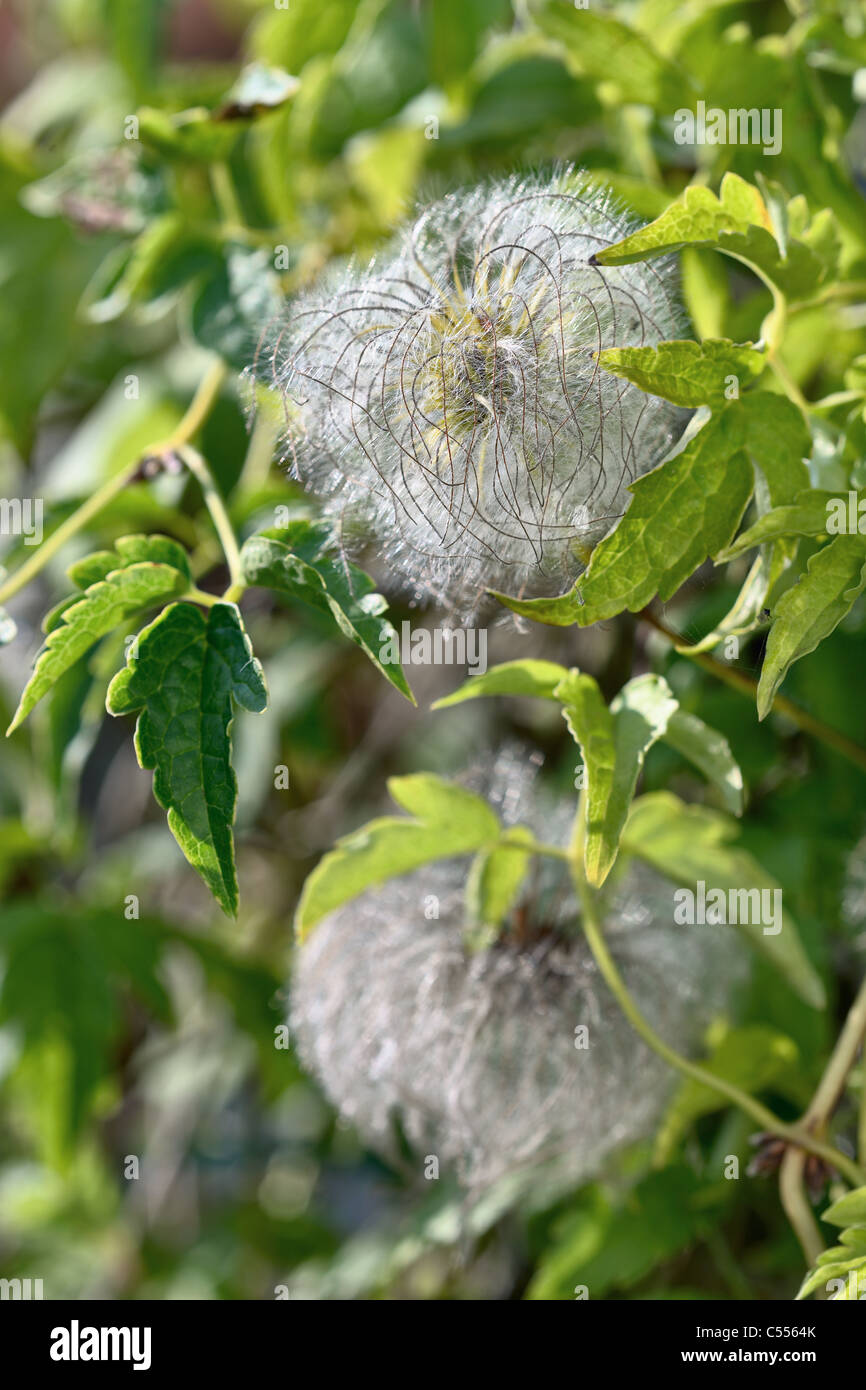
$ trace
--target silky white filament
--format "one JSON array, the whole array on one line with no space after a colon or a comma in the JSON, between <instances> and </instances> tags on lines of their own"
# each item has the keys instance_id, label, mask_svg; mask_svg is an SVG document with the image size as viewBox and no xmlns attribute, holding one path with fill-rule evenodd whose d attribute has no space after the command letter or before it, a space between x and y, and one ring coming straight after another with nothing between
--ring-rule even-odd
<instances>
[{"instance_id":1,"label":"silky white filament","mask_svg":"<svg viewBox=\"0 0 866 1390\"><path fill-rule=\"evenodd\" d=\"M682 427L684 413L600 369L595 354L604 347L653 344L682 334L682 324L668 267L652 262L607 269L593 264L592 256L635 229L606 193L568 169L549 179L515 177L453 194L427 208L365 268L352 265L296 299L257 360L283 393L286 421L286 456L298 478L339 516L347 542L373 540L385 565L418 593L459 609L487 587L540 592L571 576L628 504L627 483L657 464Z\"/></svg>"},{"instance_id":2,"label":"silky white filament","mask_svg":"<svg viewBox=\"0 0 866 1390\"><path fill-rule=\"evenodd\" d=\"M548 1164L569 1182L594 1174L612 1151L651 1132L676 1081L675 1075L638 1039L599 973L579 929L579 909L557 865L530 879L506 936L483 952L466 952L464 896L465 860L419 870L347 904L319 924L296 956L290 1022L301 1056L343 1116L375 1147L391 1150L397 1125L419 1156L434 1155L474 1191L528 1165ZM694 1051L745 965L739 941L729 929L680 926L673 924L673 886L645 867L633 866L605 902L606 929L611 950L641 1010L664 1039L680 1050ZM527 803L525 788L516 811L524 823L540 813ZM569 814L543 809L545 831Z\"/></svg>"}]
</instances>

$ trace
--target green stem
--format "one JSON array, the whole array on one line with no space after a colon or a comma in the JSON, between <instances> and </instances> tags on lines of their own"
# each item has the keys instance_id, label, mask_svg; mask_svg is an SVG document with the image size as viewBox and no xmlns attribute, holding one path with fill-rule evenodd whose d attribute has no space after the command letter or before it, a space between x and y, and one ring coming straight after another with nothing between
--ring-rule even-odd
<instances>
[{"instance_id":1,"label":"green stem","mask_svg":"<svg viewBox=\"0 0 866 1390\"><path fill-rule=\"evenodd\" d=\"M218 360L208 371L199 386L189 407L175 429L167 439L144 450L141 456L107 480L58 527L23 565L0 586L0 606L35 578L71 537L75 535L139 475L143 460L174 453L197 432L210 412L226 378L227 367Z\"/></svg>"},{"instance_id":2,"label":"green stem","mask_svg":"<svg viewBox=\"0 0 866 1390\"><path fill-rule=\"evenodd\" d=\"M231 583L223 597L224 601L235 602L245 590L240 555L236 537L223 500L205 460L188 442L195 436L207 418L221 390L229 370L221 359L217 359L203 379L189 408L176 430L160 445L150 452L163 456L173 453L183 462L199 483L228 565Z\"/></svg>"},{"instance_id":3,"label":"green stem","mask_svg":"<svg viewBox=\"0 0 866 1390\"><path fill-rule=\"evenodd\" d=\"M771 369L782 386L786 394L804 415L808 417L809 411L809 404L790 374L780 356L781 348L787 326L789 310L786 297L772 281L764 278L773 296L773 308L762 326L762 336L767 344L767 358Z\"/></svg>"},{"instance_id":4,"label":"green stem","mask_svg":"<svg viewBox=\"0 0 866 1390\"><path fill-rule=\"evenodd\" d=\"M33 580L62 548L68 540L78 532L112 500L129 486L141 469L138 459L105 482L51 534L23 565L0 586L0 605L4 604Z\"/></svg>"},{"instance_id":5,"label":"green stem","mask_svg":"<svg viewBox=\"0 0 866 1390\"><path fill-rule=\"evenodd\" d=\"M810 299L802 301L791 307L789 311L791 316L825 305L835 300L856 299L866 298L866 281L859 280L838 283L829 286L817 295Z\"/></svg>"},{"instance_id":6,"label":"green stem","mask_svg":"<svg viewBox=\"0 0 866 1390\"><path fill-rule=\"evenodd\" d=\"M807 1266L812 1266L826 1247L804 1189L805 1152L800 1148L790 1147L784 1154L779 1172L780 1199L786 1215L801 1245Z\"/></svg>"},{"instance_id":7,"label":"green stem","mask_svg":"<svg viewBox=\"0 0 866 1390\"><path fill-rule=\"evenodd\" d=\"M206 607L212 607L220 600L218 596L193 586L182 596L190 601Z\"/></svg>"},{"instance_id":8,"label":"green stem","mask_svg":"<svg viewBox=\"0 0 866 1390\"><path fill-rule=\"evenodd\" d=\"M518 837L511 837L507 831L497 842L497 847L519 849L530 853L558 859L567 863L571 863L571 857L567 851L555 846L542 842L535 841L528 843Z\"/></svg>"},{"instance_id":9,"label":"green stem","mask_svg":"<svg viewBox=\"0 0 866 1390\"><path fill-rule=\"evenodd\" d=\"M245 590L241 557L234 530L222 497L203 457L190 446L186 445L175 451L200 484L205 502L224 552L230 575L230 585L223 596L225 602L235 602Z\"/></svg>"},{"instance_id":10,"label":"green stem","mask_svg":"<svg viewBox=\"0 0 866 1390\"><path fill-rule=\"evenodd\" d=\"M210 414L227 378L229 367L220 359L215 359L202 379L187 410L176 427L166 439L144 450L144 457L160 457L174 452L194 438Z\"/></svg>"},{"instance_id":11,"label":"green stem","mask_svg":"<svg viewBox=\"0 0 866 1390\"><path fill-rule=\"evenodd\" d=\"M767 346L767 361L783 388L786 394L806 417L809 412L809 404L790 374L779 356L787 325L789 310L786 296L765 272L754 262L733 252L725 251L729 256L745 265L761 280L772 296L773 307L766 317L762 326L761 335Z\"/></svg>"},{"instance_id":12,"label":"green stem","mask_svg":"<svg viewBox=\"0 0 866 1390\"><path fill-rule=\"evenodd\" d=\"M849 1011L833 1052L801 1123L810 1126L819 1134L824 1132L828 1122L839 1101L866 1034L866 976Z\"/></svg>"},{"instance_id":13,"label":"green stem","mask_svg":"<svg viewBox=\"0 0 866 1390\"><path fill-rule=\"evenodd\" d=\"M761 1128L800 1148L819 1156L845 1176L854 1187L866 1183L866 1175L856 1163L835 1148L798 1126L786 1124L765 1106L732 1083L691 1061L664 1042L640 1012L627 987L608 948L598 915L595 895L587 881L583 868L583 807L578 806L571 864L572 877L582 906L582 926L595 961L625 1016L642 1039L655 1053L681 1074L723 1096L750 1116Z\"/></svg>"},{"instance_id":14,"label":"green stem","mask_svg":"<svg viewBox=\"0 0 866 1390\"><path fill-rule=\"evenodd\" d=\"M849 738L801 708L785 696L776 694L771 707L775 712L788 718L798 727L841 754L862 770L866 772L866 750ZM751 700L756 696L758 685L753 678L719 661L707 653L690 651L682 638L647 607L638 615L672 644L678 652Z\"/></svg>"},{"instance_id":15,"label":"green stem","mask_svg":"<svg viewBox=\"0 0 866 1390\"><path fill-rule=\"evenodd\" d=\"M820 1136L825 1132L829 1120L837 1105L866 1034L866 978L864 978L818 1086L799 1125ZM808 1264L812 1265L826 1246L815 1221L804 1188L805 1155L802 1149L789 1149L785 1155L780 1170L780 1196L787 1215L803 1249ZM858 1157L862 1165L866 1153L862 1142L858 1146Z\"/></svg>"},{"instance_id":16,"label":"green stem","mask_svg":"<svg viewBox=\"0 0 866 1390\"><path fill-rule=\"evenodd\" d=\"M210 166L211 185L223 224L229 228L242 227L245 220L237 196L228 165L223 161L215 161Z\"/></svg>"},{"instance_id":17,"label":"green stem","mask_svg":"<svg viewBox=\"0 0 866 1390\"><path fill-rule=\"evenodd\" d=\"M810 407L808 402L791 376L787 368L779 357L774 354L767 354L770 366L783 388L786 394L790 399L800 410L805 415L809 415Z\"/></svg>"}]
</instances>

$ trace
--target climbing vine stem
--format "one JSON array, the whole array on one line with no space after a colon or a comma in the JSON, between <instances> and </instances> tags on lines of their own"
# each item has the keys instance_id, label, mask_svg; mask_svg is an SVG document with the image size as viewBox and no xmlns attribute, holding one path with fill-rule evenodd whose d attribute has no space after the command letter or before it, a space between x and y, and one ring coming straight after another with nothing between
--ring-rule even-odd
<instances>
[{"instance_id":1,"label":"climbing vine stem","mask_svg":"<svg viewBox=\"0 0 866 1390\"><path fill-rule=\"evenodd\" d=\"M602 976L614 995L622 1011L637 1033L654 1052L681 1074L715 1091L749 1115L761 1128L781 1138L796 1147L818 1156L844 1176L854 1187L866 1183L866 1174L855 1161L802 1126L786 1124L760 1102L730 1082L683 1056L667 1044L655 1031L643 1015L631 995L608 947L599 915L596 893L587 881L583 861L584 809L582 799L576 816L570 856L570 871L582 907L582 926L590 949Z\"/></svg>"},{"instance_id":2,"label":"climbing vine stem","mask_svg":"<svg viewBox=\"0 0 866 1390\"><path fill-rule=\"evenodd\" d=\"M745 673L725 664L707 653L690 650L682 637L672 630L660 617L647 607L640 611L639 617L672 644L679 653L751 700L755 699L758 683ZM789 719L799 728L840 753L861 770L866 772L866 749L803 709L785 696L775 695L772 707L775 712Z\"/></svg>"},{"instance_id":3,"label":"climbing vine stem","mask_svg":"<svg viewBox=\"0 0 866 1390\"><path fill-rule=\"evenodd\" d=\"M155 461L165 463L175 458L183 462L199 481L205 501L226 556L232 584L224 597L234 601L244 590L238 546L225 506L204 459L189 444L209 417L228 375L228 368L221 359L216 359L202 379L188 408L174 430L166 438L147 447L139 457L108 479L47 537L33 555L0 585L0 606L28 585L72 537L82 530L116 497L132 483L148 476L148 465ZM188 595L196 601L213 602L213 598L196 589Z\"/></svg>"}]
</instances>

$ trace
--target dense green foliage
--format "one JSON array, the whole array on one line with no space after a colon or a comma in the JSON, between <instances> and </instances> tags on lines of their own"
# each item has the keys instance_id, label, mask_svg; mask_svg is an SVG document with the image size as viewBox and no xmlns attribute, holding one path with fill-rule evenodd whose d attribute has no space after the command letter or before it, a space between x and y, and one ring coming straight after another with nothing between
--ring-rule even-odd
<instances>
[{"instance_id":1,"label":"dense green foliage","mask_svg":"<svg viewBox=\"0 0 866 1390\"><path fill-rule=\"evenodd\" d=\"M0 592L0 700L9 734L0 775L0 1275L44 1278L47 1297L496 1299L637 1298L794 1298L866 1266L862 1181L866 1164L866 1078L855 1035L842 1066L834 1046L864 975L866 744L858 673L866 669L866 518L857 528L866 476L866 23L858 0L678 0L575 6L567 0L212 0L40 0L11 10L28 80L0 117L0 199L5 232L0 330L0 492L44 503L44 535L15 534L6 500ZM351 254L362 264L415 201L494 174L574 162L615 193L642 228L594 258L609 267L677 254L692 338L601 351L602 371L694 413L678 452L632 484L630 503L567 593L499 595L488 670L465 681L450 665L404 668L387 651L417 606L384 599L374 543L360 566L345 559L332 525L277 461L283 401L249 372L264 331L329 262ZM394 876L452 855L465 858L467 950L484 949L502 929L536 858L569 860L591 934L597 892L625 859L641 860L673 885L783 890L785 909L778 935L741 922L753 969L736 1017L708 1019L703 1070L684 1069L658 1133L576 1192L505 1191L467 1208L449 1175L428 1183L416 1155L390 1167L337 1119L295 1058L284 1022L291 951L331 910ZM544 843L458 783L472 762L507 741L545 753L544 780L576 806L572 845ZM780 153L755 143L679 144L673 114L697 104L783 112ZM775 1179L780 1161L788 1196L808 1171L817 1214L790 1224Z\"/></svg>"}]
</instances>

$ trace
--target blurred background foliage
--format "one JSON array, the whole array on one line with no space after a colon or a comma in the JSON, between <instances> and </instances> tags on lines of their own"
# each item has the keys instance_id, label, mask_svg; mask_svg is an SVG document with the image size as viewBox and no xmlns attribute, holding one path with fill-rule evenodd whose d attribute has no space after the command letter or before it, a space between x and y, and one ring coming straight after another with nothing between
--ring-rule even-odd
<instances>
[{"instance_id":1,"label":"blurred background foliage","mask_svg":"<svg viewBox=\"0 0 866 1390\"><path fill-rule=\"evenodd\" d=\"M293 910L304 875L335 838L381 810L386 776L419 769L457 775L507 738L544 751L548 780L571 794L575 752L558 716L529 702L474 702L432 717L427 709L461 677L449 668L414 668L415 711L315 614L252 591L243 609L271 688L269 712L235 721L241 919L228 924L183 860L135 762L128 723L105 717L104 695L129 633L120 629L64 677L56 694L2 750L0 781L0 1275L43 1278L46 1297L263 1299L286 1287L293 1298L566 1299L582 1283L598 1298L792 1297L803 1260L769 1180L722 1181L720 1155L747 1152L748 1120L723 1110L688 1119L659 1168L648 1145L630 1153L603 1179L567 1196L507 1191L469 1208L446 1180L428 1183L418 1162L390 1169L341 1125L281 1041ZM767 169L789 192L836 211L852 266L866 253L866 22L861 1L650 0L576 8L559 0L105 0L9 0L0 7L0 285L0 494L44 497L48 532L105 478L171 431L215 349L241 370L279 303L336 256L367 256L413 201L500 170L579 161L641 218L655 217L691 178ZM506 624L491 631L489 662L538 654L594 672L609 698L633 670L661 669L683 704L728 736L750 791L744 839L779 881L834 998L829 1018L812 1012L760 964L742 1017L763 1070L751 1080L782 1115L794 1116L808 1098L864 961L866 894L845 878L866 810L863 774L777 718L759 726L744 700L639 631L629 615L578 634ZM11 607L20 631L0 664L0 697L7 723L40 642L40 616L66 591L65 566L128 531L161 531L183 542L214 589L223 573L197 483L165 475L127 488ZM266 408L248 432L243 389L227 385L200 439L241 535L265 523L293 491L273 461L275 425ZM787 693L862 742L866 616L861 602L815 658L795 666ZM693 249L683 259L683 294L698 334L757 339L770 294L732 263ZM786 366L812 399L842 389L850 361L866 351L863 307L801 311L786 338ZM672 112L701 97L714 106L782 108L783 153L767 162L754 147L676 145ZM728 610L744 570L700 572L676 599L672 621L696 639ZM863 425L844 448L831 411L812 466L824 487L866 482ZM658 746L648 760L643 786L708 796L677 754ZM5 539L7 569L28 556L20 541ZM140 900L139 920L124 916L129 894ZM744 661L758 669L760 638Z\"/></svg>"}]
</instances>

